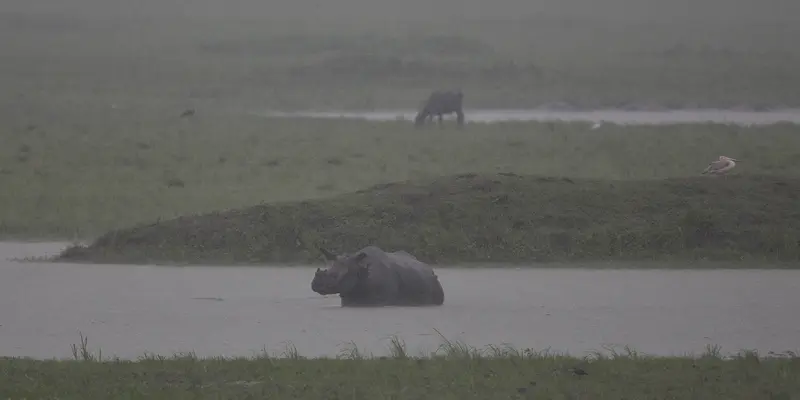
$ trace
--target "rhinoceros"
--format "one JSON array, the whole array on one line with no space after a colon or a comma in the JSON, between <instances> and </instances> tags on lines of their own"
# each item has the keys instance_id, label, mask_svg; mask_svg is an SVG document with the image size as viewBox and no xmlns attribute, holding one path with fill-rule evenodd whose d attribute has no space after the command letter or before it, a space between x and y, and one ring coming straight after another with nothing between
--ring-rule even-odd
<instances>
[{"instance_id":1,"label":"rhinoceros","mask_svg":"<svg viewBox=\"0 0 800 400\"><path fill-rule=\"evenodd\" d=\"M387 252L375 246L367 246L352 254L336 255L326 249L320 248L329 266L328 270L317 268L311 286L313 291L322 295L339 294L342 307L363 306L409 306L442 305L444 301L444 294L442 286L432 268L405 251Z\"/></svg>"},{"instance_id":2,"label":"rhinoceros","mask_svg":"<svg viewBox=\"0 0 800 400\"><path fill-rule=\"evenodd\" d=\"M440 127L442 125L443 114L457 113L457 125L462 127L464 123L463 102L463 93L459 90L457 91L434 91L428 98L417 114L414 122L415 126L422 126L426 119L432 121L433 116L437 114Z\"/></svg>"}]
</instances>

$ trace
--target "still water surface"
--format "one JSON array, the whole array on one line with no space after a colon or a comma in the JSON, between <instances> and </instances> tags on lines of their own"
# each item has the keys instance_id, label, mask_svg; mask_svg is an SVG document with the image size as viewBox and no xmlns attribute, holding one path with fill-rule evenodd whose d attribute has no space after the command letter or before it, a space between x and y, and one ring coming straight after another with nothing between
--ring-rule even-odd
<instances>
[{"instance_id":1,"label":"still water surface","mask_svg":"<svg viewBox=\"0 0 800 400\"><path fill-rule=\"evenodd\" d=\"M663 270L521 269L437 269L447 295L444 306L431 308L340 309L337 296L322 297L309 290L314 268L220 267L175 267L65 264L9 261L13 258L53 254L65 245L57 243L27 244L0 243L0 356L70 357L70 344L79 342L78 331L89 337L89 347L102 349L104 355L135 358L146 353L164 354L192 351L199 355L251 356L263 350L279 354L290 341L305 356L335 355L350 342L377 355L387 353L389 335L399 335L412 353L435 350L441 342L434 328L450 339L459 339L476 346L507 343L518 346L579 354L609 346L629 345L648 354L702 353L707 344L719 344L724 353L753 348L763 353L800 349L800 319L796 317L800 299L800 270Z\"/></svg>"},{"instance_id":2,"label":"still water surface","mask_svg":"<svg viewBox=\"0 0 800 400\"><path fill-rule=\"evenodd\" d=\"M698 123L710 122L743 125L756 125L783 122L800 123L800 109L787 109L763 111L718 110L714 109L641 111L611 109L605 110L571 111L544 109L497 110L465 109L466 120L476 122L527 121L578 121L595 123L600 122L622 124L653 124ZM376 121L390 121L400 119L413 120L417 110L403 110L357 111L317 111L283 112L275 111L255 112L259 115L274 117L342 118L352 118ZM452 113L449 118L453 118Z\"/></svg>"}]
</instances>

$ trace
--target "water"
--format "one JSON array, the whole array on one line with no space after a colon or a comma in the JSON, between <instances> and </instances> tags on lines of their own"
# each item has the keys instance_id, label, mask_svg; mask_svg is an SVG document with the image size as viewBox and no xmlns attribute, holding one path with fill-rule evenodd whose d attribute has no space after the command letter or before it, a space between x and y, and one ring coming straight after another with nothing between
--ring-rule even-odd
<instances>
[{"instance_id":1,"label":"water","mask_svg":"<svg viewBox=\"0 0 800 400\"><path fill-rule=\"evenodd\" d=\"M615 109L582 111L573 111L538 109L526 110L479 110L465 109L466 121L481 122L524 121L579 121L595 123L600 122L623 124L654 124L699 123L711 122L744 125L769 124L783 122L800 123L800 109L788 109L765 111L749 111L706 109L691 110L637 111ZM256 113L260 115L274 117L346 118L352 118L376 121L390 121L400 119L413 120L416 110L383 110L381 111L346 112L329 111L325 112L319 111L287 112L269 111Z\"/></svg>"},{"instance_id":2,"label":"water","mask_svg":"<svg viewBox=\"0 0 800 400\"><path fill-rule=\"evenodd\" d=\"M390 334L404 339L411 353L434 350L441 342L434 328L450 339L459 339L476 346L507 343L520 347L567 352L578 355L607 346L629 345L649 354L701 353L709 343L720 345L724 353L753 348L763 353L800 349L800 321L795 314L800 301L800 270L703 270L479 269L437 269L447 296L443 307L355 309L340 308L337 296L322 297L309 290L314 268L205 267L175 267L30 263L10 262L6 258L54 253L64 244L0 244L0 356L70 357L70 344L79 342L79 331L88 336L91 349L102 348L104 355L135 358L147 353L166 354L193 351L198 355L251 356L263 350L280 354L290 340L303 356L335 355L352 340L360 349L378 354L387 354Z\"/></svg>"}]
</instances>

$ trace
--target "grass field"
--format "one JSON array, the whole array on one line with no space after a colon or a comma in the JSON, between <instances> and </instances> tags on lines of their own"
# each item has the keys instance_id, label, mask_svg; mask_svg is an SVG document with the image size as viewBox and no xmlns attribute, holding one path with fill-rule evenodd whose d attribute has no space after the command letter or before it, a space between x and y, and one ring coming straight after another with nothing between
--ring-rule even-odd
<instances>
[{"instance_id":1,"label":"grass field","mask_svg":"<svg viewBox=\"0 0 800 400\"><path fill-rule=\"evenodd\" d=\"M131 113L77 105L72 109L37 108L31 112L40 118L19 118L19 114L11 115L0 130L0 186L0 235L9 238L91 238L106 231L179 215L248 206L264 202L312 199L350 192L381 183L470 172L508 172L565 177L622 180L697 176L709 162L722 154L743 160L734 173L744 175L798 176L800 138L797 125L783 124L758 127L742 127L721 125L621 126L608 125L592 131L586 123L531 123L469 124L465 130L413 129L408 122L376 122L274 119L219 113L180 119L176 112L145 109Z\"/></svg>"},{"instance_id":2,"label":"grass field","mask_svg":"<svg viewBox=\"0 0 800 400\"><path fill-rule=\"evenodd\" d=\"M625 399L683 399L694 398L735 400L772 399L791 400L800 396L800 363L796 355L761 357L752 352L742 352L733 357L722 357L714 346L698 357L650 357L631 351L620 353L603 353L581 358L495 346L480 351L458 342L446 342L434 355L417 357L407 354L401 341L394 339L389 357L371 357L360 354L354 346L335 359L307 359L290 350L279 358L267 356L235 359L227 358L202 359L189 355L171 357L147 356L138 361L98 360L98 355L87 349L85 340L75 348L75 361L0 358L0 395L4 398L42 398L79 399L137 398L158 399L213 398L371 399Z\"/></svg>"},{"instance_id":3,"label":"grass field","mask_svg":"<svg viewBox=\"0 0 800 400\"><path fill-rule=\"evenodd\" d=\"M76 0L66 7L60 2L8 0L0 11L0 52L0 186L0 237L89 239L115 229L180 215L248 206L262 202L314 199L350 192L381 183L462 173L510 172L545 176L623 180L693 176L721 153L743 159L737 174L797 176L798 127L790 124L747 128L718 125L681 125L662 127L606 127L589 131L587 124L469 124L467 131L413 131L407 122L371 123L346 121L276 120L254 117L248 112L270 109L330 109L415 108L433 88L459 87L465 92L467 108L518 108L563 103L576 107L738 107L753 109L800 105L800 52L792 39L800 34L800 2L773 0L768 7L754 0L704 0L688 4L658 0L626 0L539 2L420 1L405 2L350 0L323 3L310 0L269 2L198 0L191 2L142 0L134 6L94 0ZM176 118L186 107L199 110L195 118Z\"/></svg>"},{"instance_id":4,"label":"grass field","mask_svg":"<svg viewBox=\"0 0 800 400\"><path fill-rule=\"evenodd\" d=\"M0 42L0 84L4 89L0 105L13 104L22 99L65 106L77 103L208 107L212 108L359 109L390 107L414 108L430 90L439 87L462 87L469 107L527 107L563 102L578 107L765 107L800 106L800 52L793 38L800 36L800 6L791 0L771 0L769 5L755 0L706 0L690 2L655 0L583 0L526 2L515 0L492 2L441 0L390 1L342 0L335 2L280 0L265 4L250 0L219 1L211 0L193 1L189 7L177 1L144 1L131 4L78 0L65 7L55 0L36 1L8 0L0 13L0 36L13 39Z\"/></svg>"}]
</instances>

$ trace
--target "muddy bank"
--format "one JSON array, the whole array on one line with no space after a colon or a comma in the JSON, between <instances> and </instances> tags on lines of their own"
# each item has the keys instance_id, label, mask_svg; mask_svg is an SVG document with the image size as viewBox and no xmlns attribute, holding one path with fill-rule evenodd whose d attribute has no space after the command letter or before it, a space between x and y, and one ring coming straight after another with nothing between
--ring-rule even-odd
<instances>
[{"instance_id":1,"label":"muddy bank","mask_svg":"<svg viewBox=\"0 0 800 400\"><path fill-rule=\"evenodd\" d=\"M0 241L0 262L9 261L18 261L41 260L57 256L63 251L71 246L74 243L66 242L36 241Z\"/></svg>"},{"instance_id":2,"label":"muddy bank","mask_svg":"<svg viewBox=\"0 0 800 400\"><path fill-rule=\"evenodd\" d=\"M509 121L573 121L595 123L637 124L715 123L746 125L759 125L785 122L790 123L800 123L800 109L751 110L741 109L690 109L680 110L658 109L615 109L581 110L566 106L535 109L465 109L466 121L487 123ZM294 111L290 112L276 111L253 112L254 114L271 117L341 118L363 119L373 121L413 120L417 110L407 109L398 109L394 110L360 111Z\"/></svg>"},{"instance_id":3,"label":"muddy bank","mask_svg":"<svg viewBox=\"0 0 800 400\"><path fill-rule=\"evenodd\" d=\"M533 262L619 260L715 260L738 261L749 259L800 262L800 214L795 212L800 190L800 179L764 176L705 177L638 181L612 181L526 176L504 173L484 175L466 174L419 181L388 183L348 194L318 200L269 204L246 208L184 217L108 232L86 247L72 247L56 258L60 261L114 263L220 264L304 264L320 262L318 244L342 253L373 244L389 250L407 250L428 263L443 264L483 263L522 264Z\"/></svg>"}]
</instances>

